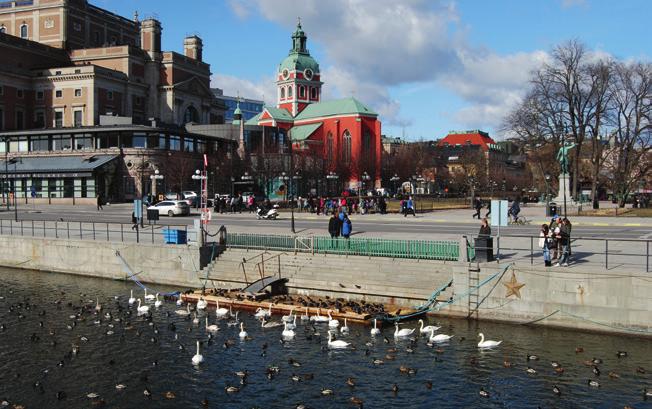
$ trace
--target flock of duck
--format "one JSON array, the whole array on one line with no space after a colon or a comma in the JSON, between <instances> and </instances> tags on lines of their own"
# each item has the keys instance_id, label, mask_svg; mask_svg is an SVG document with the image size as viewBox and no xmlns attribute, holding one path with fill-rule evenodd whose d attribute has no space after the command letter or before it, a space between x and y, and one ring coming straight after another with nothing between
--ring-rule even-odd
<instances>
[{"instance_id":1,"label":"flock of duck","mask_svg":"<svg viewBox=\"0 0 652 409\"><path fill-rule=\"evenodd\" d=\"M142 292L142 298L136 298L132 289L128 298L119 296L102 304L98 298L91 300L82 293L79 302L66 301L66 294L62 292L55 303L60 311L67 307L71 312L65 329L72 331L83 322L106 326L106 336L114 335L120 329L120 338L131 331L137 336L149 335L134 326L135 320L147 323L151 343L158 343L161 336L161 324L166 325L181 352L186 349L179 339L179 330L173 319L155 321L152 311L158 310L157 318L177 316L193 324L184 329L195 338L193 356L188 359L188 364L198 368L209 364L203 354L207 352L210 345L216 342L216 334L226 328L228 332L222 345L225 349L236 345L237 338L242 344L252 340L243 321L238 318L239 313L218 304L213 308L203 297L193 306L174 297ZM422 320L418 320L418 326L402 327L395 323L393 333L383 334L375 318L369 332L370 338L365 342L360 341L360 336L348 337L351 332L346 319L342 322L332 317L330 309L324 314L309 315L307 306L274 319L271 302L267 308L258 308L253 316L264 331L256 333L284 344L290 342L299 336L318 342L323 350L346 350L357 351L362 349L373 365L382 365L387 361L394 361L399 347L405 347L405 353L411 353L418 347L420 339L424 339L427 346L434 348L438 356L445 352L444 347L451 344L455 336L439 332L441 326L427 325ZM17 314L19 319L24 319L29 311L38 311L39 317L47 317L48 311L26 299L8 307L10 313ZM39 326L43 331L30 334L30 342L45 342L54 347L58 344L57 332L52 329L47 330L47 318L41 318ZM82 349L81 345L90 341L87 336L79 334L56 366L62 367L79 355ZM594 358L585 362L593 375L585 381L588 387L599 389L602 359ZM235 394L245 387L250 373L246 369L234 372L238 381L224 387L226 394ZM376 342L391 343L391 334L394 339L394 347L389 348L384 358L373 358L370 349ZM486 340L483 333L479 333L477 347L480 352L500 348L503 340ZM529 376L535 376L538 371L529 362L540 360L537 355L527 354L525 370ZM95 391L88 391L87 396L96 407L106 405L106 399ZM278 365L267 366L264 373L271 381L282 370ZM50 369L45 368L41 379L35 381L33 385L36 390L43 392L46 376ZM418 370L402 364L399 368L400 374L415 375ZM296 382L311 379L314 375L307 374L299 375L293 373L290 378ZM551 365L555 373L562 374L565 370L559 362L553 361ZM349 398L350 403L360 408L365 402L354 395ZM345 380L352 393L355 392L356 378L349 377ZM493 392L482 387L477 393L484 398L490 398ZM564 393L563 388L555 384L551 389L552 394L559 396ZM391 383L387 388L396 396L399 392L398 383ZM324 386L319 393L325 396L334 394L334 389ZM66 390L59 390L54 397L58 400L66 400ZM0 408L10 406L11 402L0 395ZM117 383L114 388L119 393L129 387L124 383ZM152 392L146 385L143 389L143 397L152 399ZM167 399L176 399L175 391L167 391L162 395ZM645 400L652 397L652 390L644 389L642 393ZM289 363L292 368L301 366L300 361L290 358ZM261 356L266 356L268 345L267 341L261 345ZM504 368L513 368L517 366L505 358L503 364ZM608 371L608 379L617 379L620 375L613 371ZM11 330L4 323L0 323L0 333ZM425 389L433 389L433 380L426 380ZM627 358L626 351L618 351L616 357ZM639 366L635 371L639 374L645 374L645 369ZM470 360L470 365L478 365L478 359L474 357ZM306 403L297 403L296 408L307 408ZM140 380L147 385L147 375L142 375ZM204 398L200 403L208 407L208 399ZM19 409L23 407L18 403L14 403L12 408ZM578 347L575 352L583 354L583 349ZM455 339L464 343L464 336ZM176 303L176 309L167 306ZM21 375L16 371L15 379Z\"/></svg>"}]
</instances>

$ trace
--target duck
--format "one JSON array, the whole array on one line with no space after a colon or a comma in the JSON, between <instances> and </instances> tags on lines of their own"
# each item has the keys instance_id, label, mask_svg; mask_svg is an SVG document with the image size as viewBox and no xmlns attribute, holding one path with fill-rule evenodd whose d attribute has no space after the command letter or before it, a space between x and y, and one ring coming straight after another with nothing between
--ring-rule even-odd
<instances>
[{"instance_id":1,"label":"duck","mask_svg":"<svg viewBox=\"0 0 652 409\"><path fill-rule=\"evenodd\" d=\"M138 299L138 305L137 309L138 313L144 314L149 312L149 306L141 306L141 299Z\"/></svg>"},{"instance_id":2,"label":"duck","mask_svg":"<svg viewBox=\"0 0 652 409\"><path fill-rule=\"evenodd\" d=\"M588 386L599 388L600 387L600 383L598 381L589 379L587 382Z\"/></svg>"},{"instance_id":3,"label":"duck","mask_svg":"<svg viewBox=\"0 0 652 409\"><path fill-rule=\"evenodd\" d=\"M154 308L160 308L162 304L162 303L163 302L158 299L159 293L156 293L154 306L156 307Z\"/></svg>"},{"instance_id":4,"label":"duck","mask_svg":"<svg viewBox=\"0 0 652 409\"><path fill-rule=\"evenodd\" d=\"M483 388L481 388L479 392L480 397L489 398L490 396L489 392L487 391Z\"/></svg>"},{"instance_id":5,"label":"duck","mask_svg":"<svg viewBox=\"0 0 652 409\"><path fill-rule=\"evenodd\" d=\"M424 328L424 323L422 319L419 319L418 321L420 325L420 333L430 333L438 330L442 327L438 326L431 326L433 325L425 326Z\"/></svg>"},{"instance_id":6,"label":"duck","mask_svg":"<svg viewBox=\"0 0 652 409\"><path fill-rule=\"evenodd\" d=\"M530 374L535 374L538 372L533 368L528 366L526 370L527 373Z\"/></svg>"},{"instance_id":7,"label":"duck","mask_svg":"<svg viewBox=\"0 0 652 409\"><path fill-rule=\"evenodd\" d=\"M337 340L333 341L332 338L332 333L328 331L328 347L334 349L341 349L346 348L350 346L350 343L346 342L342 340Z\"/></svg>"},{"instance_id":8,"label":"duck","mask_svg":"<svg viewBox=\"0 0 652 409\"><path fill-rule=\"evenodd\" d=\"M285 325L284 324L278 321L272 321L268 322L263 318L261 321L261 327L264 328L272 328L277 327Z\"/></svg>"},{"instance_id":9,"label":"duck","mask_svg":"<svg viewBox=\"0 0 652 409\"><path fill-rule=\"evenodd\" d=\"M258 308L255 313L254 316L259 319L269 317L271 316L271 309L272 305L270 302L269 307L269 309L267 310L262 308Z\"/></svg>"},{"instance_id":10,"label":"duck","mask_svg":"<svg viewBox=\"0 0 652 409\"><path fill-rule=\"evenodd\" d=\"M293 319L293 315L294 307L292 307L289 314L287 315L282 316L281 320L284 322L291 322Z\"/></svg>"},{"instance_id":11,"label":"duck","mask_svg":"<svg viewBox=\"0 0 652 409\"><path fill-rule=\"evenodd\" d=\"M175 314L183 316L187 316L191 314L190 313L189 304L186 304L186 309L181 309L175 310Z\"/></svg>"},{"instance_id":12,"label":"duck","mask_svg":"<svg viewBox=\"0 0 652 409\"><path fill-rule=\"evenodd\" d=\"M222 318L226 316L229 312L229 310L225 308L220 308L219 304L219 300L216 300L216 309L215 313L218 318Z\"/></svg>"},{"instance_id":13,"label":"duck","mask_svg":"<svg viewBox=\"0 0 652 409\"><path fill-rule=\"evenodd\" d=\"M285 322L284 325L284 329L281 334L283 338L294 338L295 334L295 331L287 328L287 322Z\"/></svg>"},{"instance_id":14,"label":"duck","mask_svg":"<svg viewBox=\"0 0 652 409\"><path fill-rule=\"evenodd\" d=\"M528 361L535 360L539 360L539 357L536 355L532 354L528 354L527 356L526 354L526 358Z\"/></svg>"},{"instance_id":15,"label":"duck","mask_svg":"<svg viewBox=\"0 0 652 409\"><path fill-rule=\"evenodd\" d=\"M502 339L501 341L487 340L484 339L484 334L479 332L479 336L481 339L477 346L480 348L493 348L498 346L502 343Z\"/></svg>"},{"instance_id":16,"label":"duck","mask_svg":"<svg viewBox=\"0 0 652 409\"><path fill-rule=\"evenodd\" d=\"M147 301L151 301L155 299L155 296L147 293L147 289L145 286L144 291L144 299Z\"/></svg>"},{"instance_id":17,"label":"duck","mask_svg":"<svg viewBox=\"0 0 652 409\"><path fill-rule=\"evenodd\" d=\"M349 332L349 328L347 324L347 318L345 318L344 321L344 327L343 325L340 329L340 332L343 334L348 334Z\"/></svg>"},{"instance_id":18,"label":"duck","mask_svg":"<svg viewBox=\"0 0 652 409\"><path fill-rule=\"evenodd\" d=\"M652 398L652 389L643 388L643 397L646 401L650 398Z\"/></svg>"},{"instance_id":19,"label":"duck","mask_svg":"<svg viewBox=\"0 0 652 409\"><path fill-rule=\"evenodd\" d=\"M207 331L212 332L216 332L220 329L219 328L216 324L209 325L208 322L208 316L206 316L205 319L205 326Z\"/></svg>"},{"instance_id":20,"label":"duck","mask_svg":"<svg viewBox=\"0 0 652 409\"><path fill-rule=\"evenodd\" d=\"M204 361L203 355L200 354L200 345L199 341L196 341L196 346L197 350L196 354L192 357L192 362L194 365L198 365Z\"/></svg>"},{"instance_id":21,"label":"duck","mask_svg":"<svg viewBox=\"0 0 652 409\"><path fill-rule=\"evenodd\" d=\"M619 358L623 358L628 356L628 353L625 351L617 351L616 356Z\"/></svg>"},{"instance_id":22,"label":"duck","mask_svg":"<svg viewBox=\"0 0 652 409\"><path fill-rule=\"evenodd\" d=\"M552 390L555 395L559 396L561 395L561 391L558 387L557 385L553 385L553 386Z\"/></svg>"},{"instance_id":23,"label":"duck","mask_svg":"<svg viewBox=\"0 0 652 409\"><path fill-rule=\"evenodd\" d=\"M374 325L370 332L372 337L373 336L380 335L381 332L380 329L377 328L377 319L374 318Z\"/></svg>"},{"instance_id":24,"label":"duck","mask_svg":"<svg viewBox=\"0 0 652 409\"><path fill-rule=\"evenodd\" d=\"M207 308L208 302L202 297L200 297L200 298L197 302L196 308L199 310L203 310Z\"/></svg>"},{"instance_id":25,"label":"duck","mask_svg":"<svg viewBox=\"0 0 652 409\"><path fill-rule=\"evenodd\" d=\"M339 327L339 321L335 319L332 318L331 314L331 310L329 310L327 311L328 319L328 324L329 328L335 328Z\"/></svg>"},{"instance_id":26,"label":"duck","mask_svg":"<svg viewBox=\"0 0 652 409\"><path fill-rule=\"evenodd\" d=\"M240 339L244 339L248 337L248 333L244 330L244 324L242 321L240 324L240 328L239 337Z\"/></svg>"},{"instance_id":27,"label":"duck","mask_svg":"<svg viewBox=\"0 0 652 409\"><path fill-rule=\"evenodd\" d=\"M395 330L394 337L396 338L403 337L407 337L413 334L415 330L416 329L409 329L405 328L399 330L399 326L397 322L395 325Z\"/></svg>"},{"instance_id":28,"label":"duck","mask_svg":"<svg viewBox=\"0 0 652 409\"><path fill-rule=\"evenodd\" d=\"M429 338L430 343L431 342L438 343L445 342L451 339L454 335L440 334L435 335L433 330Z\"/></svg>"}]
</instances>

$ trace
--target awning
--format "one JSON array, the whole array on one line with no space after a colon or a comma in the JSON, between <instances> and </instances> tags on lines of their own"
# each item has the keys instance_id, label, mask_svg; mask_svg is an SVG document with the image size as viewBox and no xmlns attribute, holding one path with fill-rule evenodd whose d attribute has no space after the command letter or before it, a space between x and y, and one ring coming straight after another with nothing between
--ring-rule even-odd
<instances>
[{"instance_id":1,"label":"awning","mask_svg":"<svg viewBox=\"0 0 652 409\"><path fill-rule=\"evenodd\" d=\"M0 160L0 172L3 178L7 177L12 178L28 177L32 176L44 178L71 177L75 177L92 176L92 172L119 157L119 155L90 155L62 156L20 157L9 159L6 163L5 160Z\"/></svg>"},{"instance_id":2,"label":"awning","mask_svg":"<svg viewBox=\"0 0 652 409\"><path fill-rule=\"evenodd\" d=\"M311 124L292 127L290 130L290 134L292 141L304 141L310 137L322 124L322 121L317 123Z\"/></svg>"}]
</instances>

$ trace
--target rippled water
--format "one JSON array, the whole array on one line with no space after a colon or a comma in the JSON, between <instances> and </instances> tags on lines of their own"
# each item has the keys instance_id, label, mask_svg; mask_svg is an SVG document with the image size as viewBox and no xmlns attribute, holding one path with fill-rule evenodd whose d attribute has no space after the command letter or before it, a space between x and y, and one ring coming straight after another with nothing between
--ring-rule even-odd
<instances>
[{"instance_id":1,"label":"rippled water","mask_svg":"<svg viewBox=\"0 0 652 409\"><path fill-rule=\"evenodd\" d=\"M320 336L306 336L314 331L300 323L295 340L280 343L281 328L261 329L249 314L241 314L252 340L241 342L237 335L239 330L219 320L220 331L209 342L205 328L173 313L178 307L171 301L151 313L151 321L135 315L135 307L127 307L128 290L137 288L127 283L62 275L5 270L0 272L0 350L0 399L29 408L87 408L101 406L115 408L200 408L203 403L212 408L293 408L302 403L311 408L356 407L349 400L354 396L363 400L366 408L414 407L497 408L553 407L568 408L621 408L627 404L635 408L651 407L650 401L643 401L643 389L652 387L652 348L649 340L529 327L439 319L440 332L455 335L450 343L437 348L427 346L424 338L420 336L409 353L410 341L394 341L392 328L383 329L383 336L372 338L367 327L350 324L351 334L339 338L353 343L355 349L332 351L325 348L326 326L315 325ZM503 339L503 344L495 350L480 352L476 346L477 332L483 332L491 339ZM199 368L191 365L196 340L202 340L205 361ZM235 371L248 370L247 382L237 393L227 394L225 386L240 386ZM583 362L594 357L602 358L599 378ZM267 366L279 366L280 372L270 380L267 376ZM555 373L551 365L553 360L561 363L565 370L562 375ZM96 296L104 307L99 316L93 312ZM416 369L416 375L401 374L400 366ZM598 379L602 387L592 388L586 384L589 379ZM103 318L106 311L124 321L116 322ZM87 309L79 318L71 319L82 304ZM541 360L527 362L526 354L538 354ZM333 389L333 395L321 396L323 387ZM80 346L78 355L69 354L73 344ZM629 352L626 358L615 357L619 349ZM345 384L348 377L356 378L354 388ZM525 373L528 365L539 371L533 375ZM556 396L551 390L557 384L563 394ZM216 323L215 314L209 309L210 323ZM481 387L490 393L488 398L480 396ZM384 365L373 365L373 359L383 359ZM620 379L610 379L608 372L619 374ZM89 399L86 394L97 393L101 398ZM504 368L505 359L513 364L513 368ZM636 367L646 368L646 374L637 373ZM126 384L126 389L116 390L116 384ZM164 395L169 391L175 393L172 400ZM233 346L224 346L226 340L234 340ZM575 353L577 347L583 347L584 353ZM151 391L151 398L144 395L145 389ZM394 384L399 388L397 394L391 390ZM176 332L168 326L175 323Z\"/></svg>"}]
</instances>

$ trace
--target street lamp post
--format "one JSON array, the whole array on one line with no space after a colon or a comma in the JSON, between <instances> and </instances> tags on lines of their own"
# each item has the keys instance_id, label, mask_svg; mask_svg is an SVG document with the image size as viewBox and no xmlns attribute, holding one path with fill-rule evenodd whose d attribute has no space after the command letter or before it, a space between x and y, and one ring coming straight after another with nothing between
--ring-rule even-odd
<instances>
[{"instance_id":1,"label":"street lamp post","mask_svg":"<svg viewBox=\"0 0 652 409\"><path fill-rule=\"evenodd\" d=\"M203 225L204 224L208 223L210 215L207 208L207 176L206 165L203 171L201 171L198 168L192 176L192 180L197 180L200 184L200 193L199 199L201 207L200 212L200 229L199 236L201 240L199 244L200 246L204 244L206 240L206 236L207 232Z\"/></svg>"},{"instance_id":2,"label":"street lamp post","mask_svg":"<svg viewBox=\"0 0 652 409\"><path fill-rule=\"evenodd\" d=\"M362 202L361 198L362 194L362 189L364 189L365 183L366 181L370 180L370 177L366 171L361 175L361 180L359 181L358 192L358 212L361 213L361 208Z\"/></svg>"},{"instance_id":3,"label":"street lamp post","mask_svg":"<svg viewBox=\"0 0 652 409\"><path fill-rule=\"evenodd\" d=\"M287 176L286 172L282 171L280 176L279 179L284 182L285 186L284 191L284 198L287 204L288 197L288 194L289 186L288 182L290 178L291 177Z\"/></svg>"},{"instance_id":4,"label":"street lamp post","mask_svg":"<svg viewBox=\"0 0 652 409\"><path fill-rule=\"evenodd\" d=\"M152 185L152 199L155 203L157 196L157 186L158 180L160 180L164 179L164 176L160 174L159 170L157 168L152 176L151 174L150 177Z\"/></svg>"},{"instance_id":5,"label":"street lamp post","mask_svg":"<svg viewBox=\"0 0 652 409\"><path fill-rule=\"evenodd\" d=\"M14 208L15 220L17 223L18 219L18 215L17 202L18 204L17 198L16 185L17 163L21 163L22 165L22 159L20 158L13 158L9 161L14 165L14 173L13 194Z\"/></svg>"},{"instance_id":6,"label":"street lamp post","mask_svg":"<svg viewBox=\"0 0 652 409\"><path fill-rule=\"evenodd\" d=\"M553 216L548 213L549 212L550 198L550 184L551 176L547 171L544 175L544 178L546 186L546 214L548 217Z\"/></svg>"}]
</instances>

